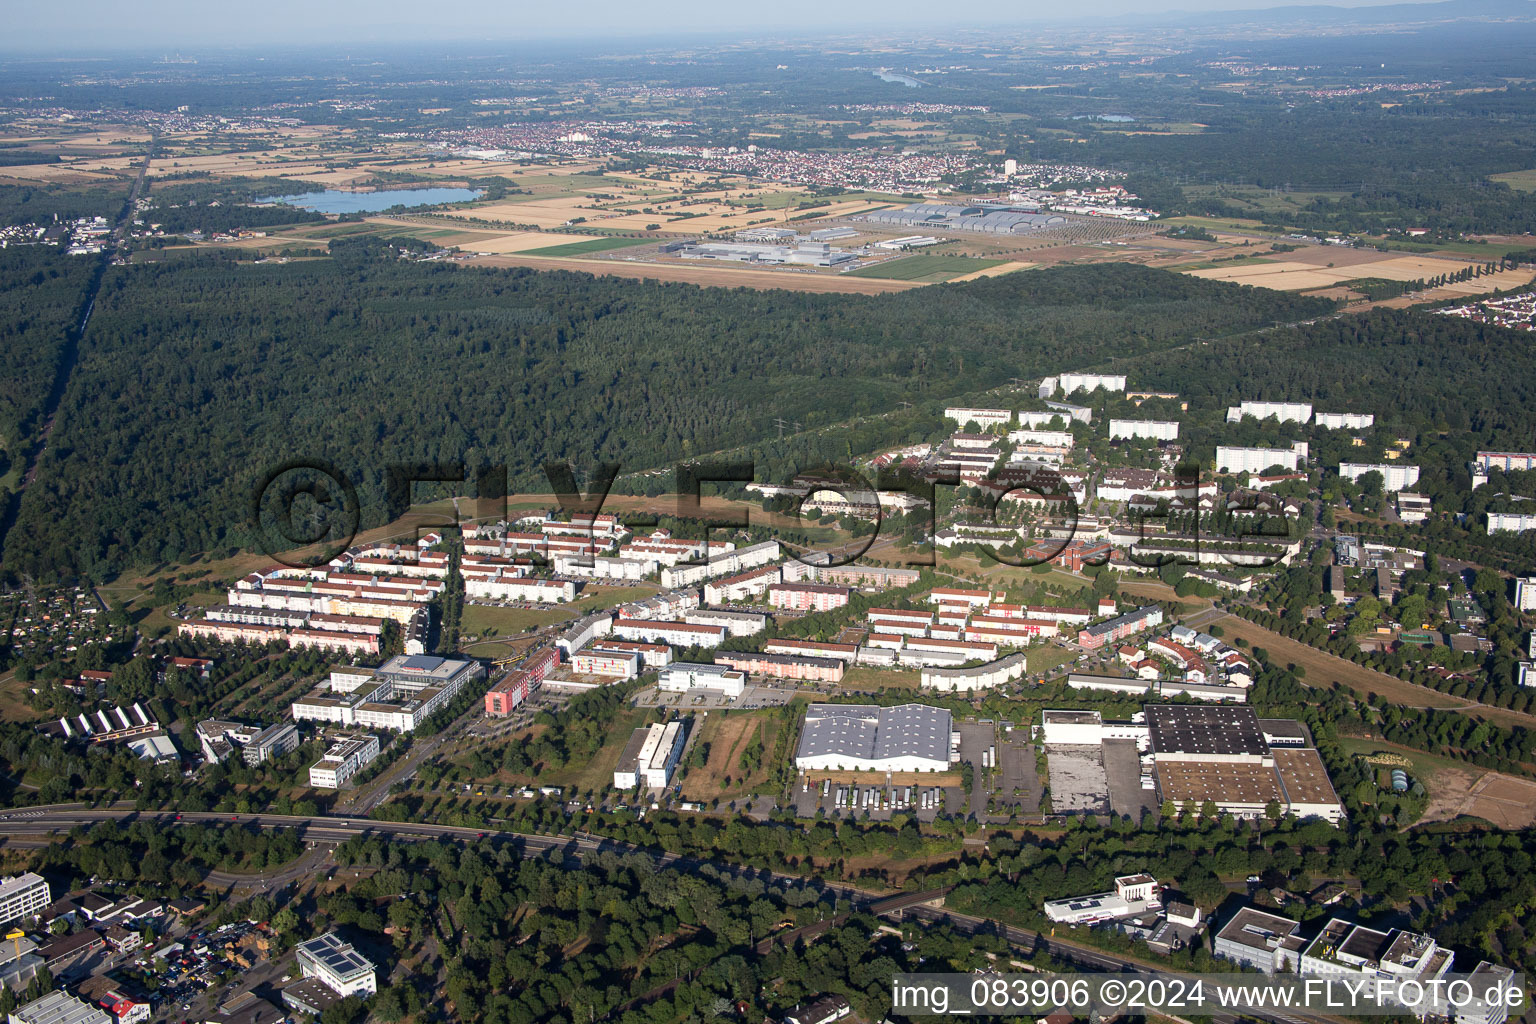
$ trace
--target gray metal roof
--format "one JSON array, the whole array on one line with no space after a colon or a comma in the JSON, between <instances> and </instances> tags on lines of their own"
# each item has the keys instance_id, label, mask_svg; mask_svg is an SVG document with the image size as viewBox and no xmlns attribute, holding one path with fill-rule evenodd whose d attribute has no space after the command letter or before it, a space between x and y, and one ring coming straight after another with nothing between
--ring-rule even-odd
<instances>
[{"instance_id":1,"label":"gray metal roof","mask_svg":"<svg viewBox=\"0 0 1536 1024\"><path fill-rule=\"evenodd\" d=\"M904 756L914 756L942 760L948 760L951 736L951 713L946 710L915 703L884 708L870 705L813 705L807 708L797 757L840 755L851 759L880 760Z\"/></svg>"}]
</instances>

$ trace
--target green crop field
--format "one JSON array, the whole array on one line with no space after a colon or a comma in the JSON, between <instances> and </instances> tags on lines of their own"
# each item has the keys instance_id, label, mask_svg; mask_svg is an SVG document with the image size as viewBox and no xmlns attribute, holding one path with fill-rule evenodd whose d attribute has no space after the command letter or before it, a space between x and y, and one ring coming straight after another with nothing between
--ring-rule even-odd
<instances>
[{"instance_id":1,"label":"green crop field","mask_svg":"<svg viewBox=\"0 0 1536 1024\"><path fill-rule=\"evenodd\" d=\"M641 238L600 237L581 241L562 244L528 251L522 255L557 257L569 257L633 246L655 244L655 239Z\"/></svg>"},{"instance_id":2,"label":"green crop field","mask_svg":"<svg viewBox=\"0 0 1536 1024\"><path fill-rule=\"evenodd\" d=\"M849 272L850 276L932 283L942 282L960 276L997 266L1006 261L929 254L918 254Z\"/></svg>"}]
</instances>

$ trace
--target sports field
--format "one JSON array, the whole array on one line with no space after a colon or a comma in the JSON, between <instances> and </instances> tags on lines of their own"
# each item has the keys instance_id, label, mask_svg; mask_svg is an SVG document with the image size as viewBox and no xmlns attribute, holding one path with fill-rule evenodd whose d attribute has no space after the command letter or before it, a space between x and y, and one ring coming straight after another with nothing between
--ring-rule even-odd
<instances>
[{"instance_id":1,"label":"sports field","mask_svg":"<svg viewBox=\"0 0 1536 1024\"><path fill-rule=\"evenodd\" d=\"M964 275L970 275L999 266L1007 261L980 259L932 254L917 254L848 272L848 276L896 280L923 283L939 283Z\"/></svg>"},{"instance_id":2,"label":"sports field","mask_svg":"<svg viewBox=\"0 0 1536 1024\"><path fill-rule=\"evenodd\" d=\"M526 250L524 254L532 256L571 257L633 246L657 244L655 239L643 238L595 237L589 239L536 249Z\"/></svg>"}]
</instances>

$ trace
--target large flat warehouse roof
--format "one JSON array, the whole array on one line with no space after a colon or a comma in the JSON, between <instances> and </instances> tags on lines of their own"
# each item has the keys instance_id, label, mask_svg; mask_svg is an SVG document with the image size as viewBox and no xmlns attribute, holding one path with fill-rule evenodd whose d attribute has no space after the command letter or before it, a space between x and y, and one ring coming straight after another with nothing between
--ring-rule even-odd
<instances>
[{"instance_id":1,"label":"large flat warehouse roof","mask_svg":"<svg viewBox=\"0 0 1536 1024\"><path fill-rule=\"evenodd\" d=\"M1146 705L1145 710L1149 726L1152 748L1156 754L1222 755L1267 756L1269 749L1255 712L1246 707L1184 705Z\"/></svg>"}]
</instances>

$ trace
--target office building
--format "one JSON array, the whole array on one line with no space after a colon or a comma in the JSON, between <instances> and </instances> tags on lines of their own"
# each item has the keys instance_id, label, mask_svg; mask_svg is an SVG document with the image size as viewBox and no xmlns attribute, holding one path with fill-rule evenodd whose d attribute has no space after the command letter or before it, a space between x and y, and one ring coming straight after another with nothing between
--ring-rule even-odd
<instances>
[{"instance_id":1,"label":"office building","mask_svg":"<svg viewBox=\"0 0 1536 1024\"><path fill-rule=\"evenodd\" d=\"M300 736L296 727L289 721L269 726L259 732L244 745L242 756L246 765L255 766L296 749L300 743Z\"/></svg>"},{"instance_id":2,"label":"office building","mask_svg":"<svg viewBox=\"0 0 1536 1024\"><path fill-rule=\"evenodd\" d=\"M687 731L683 721L677 720L666 724L658 723L636 729L621 755L613 777L614 787L621 790L631 790L641 786L654 789L664 788L669 783L686 741Z\"/></svg>"},{"instance_id":3,"label":"office building","mask_svg":"<svg viewBox=\"0 0 1536 1024\"><path fill-rule=\"evenodd\" d=\"M329 722L342 725L410 731L454 700L464 686L485 678L485 667L476 661L421 655L397 655L376 669L345 667L334 669L326 683L290 706L293 719Z\"/></svg>"},{"instance_id":4,"label":"office building","mask_svg":"<svg viewBox=\"0 0 1536 1024\"><path fill-rule=\"evenodd\" d=\"M322 758L309 768L309 784L315 788L339 789L377 757L380 751L378 738L369 733L335 736Z\"/></svg>"},{"instance_id":5,"label":"office building","mask_svg":"<svg viewBox=\"0 0 1536 1024\"><path fill-rule=\"evenodd\" d=\"M1509 1000L1487 999L1488 995L1499 990L1509 991L1514 982L1515 972L1510 968L1493 964L1485 960L1479 962L1467 979L1470 985L1472 998L1463 1005L1453 1007L1451 1013L1452 1024L1503 1024L1508 1018Z\"/></svg>"},{"instance_id":6,"label":"office building","mask_svg":"<svg viewBox=\"0 0 1536 1024\"><path fill-rule=\"evenodd\" d=\"M1400 982L1411 979L1422 983L1441 978L1452 969L1452 952L1437 945L1430 936L1396 929L1383 931L1334 917L1302 953L1300 974L1336 977L1354 977L1364 979L1384 977Z\"/></svg>"},{"instance_id":7,"label":"office building","mask_svg":"<svg viewBox=\"0 0 1536 1024\"><path fill-rule=\"evenodd\" d=\"M719 664L677 662L661 669L657 685L659 690L667 692L686 693L696 690L706 690L717 691L727 697L734 698L739 697L744 689L746 677L744 672Z\"/></svg>"},{"instance_id":8,"label":"office building","mask_svg":"<svg viewBox=\"0 0 1536 1024\"><path fill-rule=\"evenodd\" d=\"M10 876L0 879L0 924L8 924L33 918L49 906L52 902L48 884L42 877L32 872L25 872L16 876Z\"/></svg>"},{"instance_id":9,"label":"office building","mask_svg":"<svg viewBox=\"0 0 1536 1024\"><path fill-rule=\"evenodd\" d=\"M556 648L546 648L528 657L521 666L509 672L489 687L485 696L485 715L492 717L503 717L523 702L559 663L559 655Z\"/></svg>"},{"instance_id":10,"label":"office building","mask_svg":"<svg viewBox=\"0 0 1536 1024\"><path fill-rule=\"evenodd\" d=\"M1297 921L1250 907L1243 907L1216 933L1212 945L1214 955L1270 975L1284 972L1295 973L1300 969L1302 951L1307 944L1301 936L1302 925Z\"/></svg>"},{"instance_id":11,"label":"office building","mask_svg":"<svg viewBox=\"0 0 1536 1024\"><path fill-rule=\"evenodd\" d=\"M105 1011L63 991L54 990L12 1011L9 1017L10 1024L113 1024L113 1018Z\"/></svg>"},{"instance_id":12,"label":"office building","mask_svg":"<svg viewBox=\"0 0 1536 1024\"><path fill-rule=\"evenodd\" d=\"M299 944L294 952L303 978L315 978L342 998L353 995L365 997L377 991L374 965L333 931Z\"/></svg>"},{"instance_id":13,"label":"office building","mask_svg":"<svg viewBox=\"0 0 1536 1024\"><path fill-rule=\"evenodd\" d=\"M1138 917L1151 911L1162 912L1161 888L1153 877L1144 873L1117 877L1113 891L1049 901L1044 904L1044 911L1051 922L1075 925L1089 925L1132 917Z\"/></svg>"}]
</instances>

